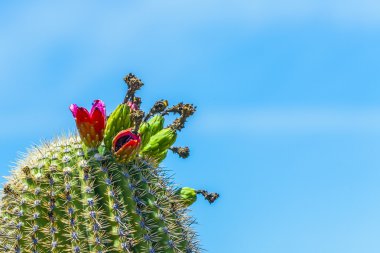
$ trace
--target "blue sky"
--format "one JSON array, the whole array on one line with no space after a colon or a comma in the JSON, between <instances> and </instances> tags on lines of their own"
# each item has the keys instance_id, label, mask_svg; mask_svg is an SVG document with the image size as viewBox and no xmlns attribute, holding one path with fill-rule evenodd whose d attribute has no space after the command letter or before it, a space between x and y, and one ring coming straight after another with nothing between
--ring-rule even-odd
<instances>
[{"instance_id":1,"label":"blue sky","mask_svg":"<svg viewBox=\"0 0 380 253\"><path fill-rule=\"evenodd\" d=\"M74 102L88 107L93 99L102 98L110 111L121 101L125 91L122 79L127 72L134 72L147 84L140 93L144 100L143 107L147 109L158 99L167 98L172 104L182 101L196 103L198 111L178 138L178 145L189 145L193 153L187 161L170 156L164 164L175 172L175 180L178 184L220 192L222 197L213 207L200 200L193 207L193 215L199 220L197 226L202 244L211 253L336 253L380 252L380 159L378 154L380 150L380 6L376 1L226 1L220 0L164 1L114 1L108 4L94 1L67 1L58 4L51 1L1 1L0 8L0 92L2 122L0 126L1 156L1 176L9 175L9 167L19 154L32 144L75 129L68 105Z\"/></svg>"}]
</instances>

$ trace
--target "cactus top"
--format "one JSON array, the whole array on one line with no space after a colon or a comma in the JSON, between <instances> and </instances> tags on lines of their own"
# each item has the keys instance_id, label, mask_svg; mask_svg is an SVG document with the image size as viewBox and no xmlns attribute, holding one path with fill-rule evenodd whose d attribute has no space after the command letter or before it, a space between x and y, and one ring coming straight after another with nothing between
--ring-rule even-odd
<instances>
[{"instance_id":1,"label":"cactus top","mask_svg":"<svg viewBox=\"0 0 380 253\"><path fill-rule=\"evenodd\" d=\"M140 110L141 99L134 94L144 85L140 79L129 73L124 79L128 87L124 101L107 117L105 103L100 100L95 100L90 111L75 104L70 106L78 131L78 135L61 138L33 149L17 165L3 188L0 209L0 252L30 253L87 252L106 253L126 252L143 253L182 253L200 252L200 248L194 231L191 226L194 221L188 214L188 208L197 198L197 194L203 195L211 204L220 195L202 190L197 190L187 187L179 188L174 185L160 166L170 150L183 158L189 157L190 152L188 147L173 147L179 131L184 128L187 118L195 112L196 106L180 103L170 107L168 101L164 100L157 101L148 113ZM178 118L165 127L165 116L171 113L178 114Z\"/></svg>"}]
</instances>

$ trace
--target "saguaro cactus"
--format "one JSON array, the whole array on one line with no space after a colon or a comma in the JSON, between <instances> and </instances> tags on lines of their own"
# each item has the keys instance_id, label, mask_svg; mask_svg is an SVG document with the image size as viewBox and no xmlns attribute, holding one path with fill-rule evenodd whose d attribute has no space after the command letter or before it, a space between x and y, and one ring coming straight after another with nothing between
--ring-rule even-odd
<instances>
[{"instance_id":1,"label":"saguaro cactus","mask_svg":"<svg viewBox=\"0 0 380 253\"><path fill-rule=\"evenodd\" d=\"M125 79L128 89L124 101L107 117L104 103L100 100L95 100L90 112L76 105L71 105L70 109L75 119L79 134L60 138L32 149L21 159L3 187L0 210L0 252L52 253L65 252L92 252L96 253L115 252L153 253L200 252L195 232L191 228L193 220L188 214L188 208L201 193L211 204L219 195L186 187L178 188L169 179L160 165L170 150L183 158L189 157L189 149L185 147L172 147L176 140L177 134L183 127L188 117L194 113L196 108L190 104L180 104L170 107L165 99L157 102L147 114L140 110L141 99L135 96L135 92L143 86L143 82L130 73ZM179 114L178 118L165 127L164 117L170 113Z\"/></svg>"}]
</instances>

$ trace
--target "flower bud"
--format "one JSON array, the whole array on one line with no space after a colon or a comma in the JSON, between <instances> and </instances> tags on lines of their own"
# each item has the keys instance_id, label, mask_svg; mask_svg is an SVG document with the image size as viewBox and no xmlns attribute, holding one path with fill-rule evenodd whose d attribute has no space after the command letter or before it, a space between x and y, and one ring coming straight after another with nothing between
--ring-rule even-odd
<instances>
[{"instance_id":1,"label":"flower bud","mask_svg":"<svg viewBox=\"0 0 380 253\"><path fill-rule=\"evenodd\" d=\"M155 165L157 165L157 166L166 158L168 151L169 150L166 150L154 156L155 160L154 161Z\"/></svg>"},{"instance_id":2,"label":"flower bud","mask_svg":"<svg viewBox=\"0 0 380 253\"><path fill-rule=\"evenodd\" d=\"M188 207L192 205L197 199L197 191L194 189L188 187L184 187L180 189L175 193L179 196L180 202L185 206L183 207Z\"/></svg>"},{"instance_id":3,"label":"flower bud","mask_svg":"<svg viewBox=\"0 0 380 253\"><path fill-rule=\"evenodd\" d=\"M107 121L107 125L105 131L104 143L107 150L111 150L112 144L112 142L116 135L121 131L127 129L131 127L130 112L131 111L129 106L128 105L123 103L123 104L118 105L117 107L111 114Z\"/></svg>"},{"instance_id":4,"label":"flower bud","mask_svg":"<svg viewBox=\"0 0 380 253\"><path fill-rule=\"evenodd\" d=\"M144 148L142 151L142 154L150 157L155 158L159 156L165 151L166 151L173 145L176 140L177 135L176 131L170 128L166 128L161 130L153 136L150 139L148 143Z\"/></svg>"},{"instance_id":5,"label":"flower bud","mask_svg":"<svg viewBox=\"0 0 380 253\"><path fill-rule=\"evenodd\" d=\"M113 140L112 146L112 150L117 159L122 162L126 162L129 161L134 158L137 154L139 150L141 142L141 139L139 135L132 133L131 129L127 129L122 131L117 134Z\"/></svg>"},{"instance_id":6,"label":"flower bud","mask_svg":"<svg viewBox=\"0 0 380 253\"><path fill-rule=\"evenodd\" d=\"M138 132L141 138L141 148L144 148L147 143L149 142L151 135L151 128L149 123L145 122L143 122L140 126Z\"/></svg>"},{"instance_id":7,"label":"flower bud","mask_svg":"<svg viewBox=\"0 0 380 253\"><path fill-rule=\"evenodd\" d=\"M161 115L157 114L148 121L149 125L150 123L151 132L152 136L156 134L158 132L163 129L164 125L164 117Z\"/></svg>"}]
</instances>

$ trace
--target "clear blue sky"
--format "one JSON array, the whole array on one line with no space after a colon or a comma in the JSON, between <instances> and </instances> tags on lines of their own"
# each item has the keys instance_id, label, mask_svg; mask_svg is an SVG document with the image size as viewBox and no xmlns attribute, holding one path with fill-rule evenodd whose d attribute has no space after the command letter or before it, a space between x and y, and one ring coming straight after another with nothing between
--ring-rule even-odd
<instances>
[{"instance_id":1,"label":"clear blue sky","mask_svg":"<svg viewBox=\"0 0 380 253\"><path fill-rule=\"evenodd\" d=\"M99 1L27 1L1 1L0 6L0 111L2 118L0 126L0 175L6 176L19 151L24 151L34 143L74 129L72 117L67 106L73 102L89 106L93 99L102 98L111 111L121 100L125 91L122 79L127 72L134 72L147 84L139 94L144 98L143 108L149 108L157 99L166 98L173 104L182 101L198 104L198 112L181 134L177 144L190 146L193 154L186 161L170 156L164 164L175 172L175 181L181 185L218 191L222 197L213 207L200 200L193 207L193 214L200 224L196 226L202 243L209 253L380 253L380 4L372 0L350 1L337 0L325 1L263 1L225 1L221 0L141 1L113 1L106 4Z\"/></svg>"}]
</instances>

